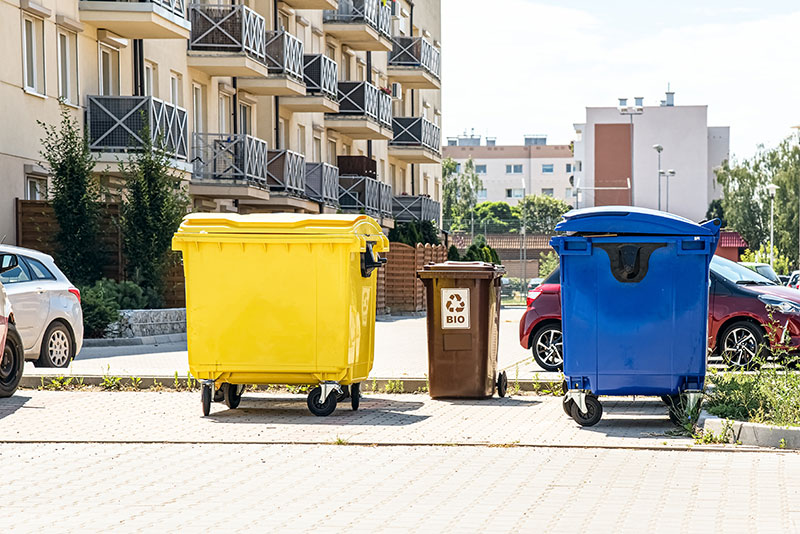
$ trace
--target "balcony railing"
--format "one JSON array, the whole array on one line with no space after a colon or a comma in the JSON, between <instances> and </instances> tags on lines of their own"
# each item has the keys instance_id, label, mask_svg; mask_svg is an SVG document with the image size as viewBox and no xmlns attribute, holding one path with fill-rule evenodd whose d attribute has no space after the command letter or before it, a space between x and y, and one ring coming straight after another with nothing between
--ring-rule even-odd
<instances>
[{"instance_id":1,"label":"balcony railing","mask_svg":"<svg viewBox=\"0 0 800 534\"><path fill-rule=\"evenodd\" d=\"M189 51L206 52L224 52L245 54L261 62L266 63L266 29L265 19L259 14L243 5L205 4L191 4L189 10L192 30L189 45Z\"/></svg>"},{"instance_id":2,"label":"balcony railing","mask_svg":"<svg viewBox=\"0 0 800 534\"><path fill-rule=\"evenodd\" d=\"M267 159L268 149L267 142L258 138L243 134L195 133L193 137L193 180L220 180L241 181L267 189Z\"/></svg>"},{"instance_id":3,"label":"balcony railing","mask_svg":"<svg viewBox=\"0 0 800 534\"><path fill-rule=\"evenodd\" d=\"M94 151L123 152L140 150L145 143L147 131L149 131L150 141L153 145L160 143L167 154L178 159L186 159L188 154L187 110L152 97L134 96L88 96L86 120L90 149Z\"/></svg>"},{"instance_id":4,"label":"balcony railing","mask_svg":"<svg viewBox=\"0 0 800 534\"><path fill-rule=\"evenodd\" d=\"M307 94L324 96L338 102L337 69L337 62L322 54L303 55L304 66L303 75Z\"/></svg>"},{"instance_id":5,"label":"balcony railing","mask_svg":"<svg viewBox=\"0 0 800 534\"><path fill-rule=\"evenodd\" d=\"M387 4L385 5L379 0L339 0L338 10L325 10L323 16L323 22L365 23L387 37L390 37L391 23L391 6Z\"/></svg>"},{"instance_id":6,"label":"balcony railing","mask_svg":"<svg viewBox=\"0 0 800 534\"><path fill-rule=\"evenodd\" d=\"M339 104L339 115L362 115L375 121L388 128L392 128L391 105L391 97L368 82L338 82Z\"/></svg>"},{"instance_id":7,"label":"balcony railing","mask_svg":"<svg viewBox=\"0 0 800 534\"><path fill-rule=\"evenodd\" d=\"M326 163L312 162L306 164L306 194L310 199L330 205L338 206L339 202L339 171L338 167Z\"/></svg>"},{"instance_id":8,"label":"balcony railing","mask_svg":"<svg viewBox=\"0 0 800 534\"><path fill-rule=\"evenodd\" d=\"M303 66L304 58L302 41L285 31L268 31L266 34L266 62L269 74L280 74L289 76L301 81L303 80Z\"/></svg>"},{"instance_id":9,"label":"balcony railing","mask_svg":"<svg viewBox=\"0 0 800 534\"><path fill-rule=\"evenodd\" d=\"M269 187L271 191L282 192L293 194L303 194L305 191L305 175L306 169L305 160L305 156L298 153L287 150L271 150L268 152L267 171L267 179Z\"/></svg>"},{"instance_id":10,"label":"balcony railing","mask_svg":"<svg viewBox=\"0 0 800 534\"><path fill-rule=\"evenodd\" d=\"M404 195L393 197L393 216L396 222L412 222L435 221L438 227L440 223L440 203L424 196L413 196Z\"/></svg>"},{"instance_id":11,"label":"balcony railing","mask_svg":"<svg viewBox=\"0 0 800 534\"><path fill-rule=\"evenodd\" d=\"M433 123L422 117L396 117L392 119L394 137L389 145L404 147L419 147L426 148L438 153L440 149L441 140L439 127Z\"/></svg>"},{"instance_id":12,"label":"balcony railing","mask_svg":"<svg viewBox=\"0 0 800 534\"><path fill-rule=\"evenodd\" d=\"M440 78L440 51L435 47L426 39L422 37L415 37L395 36L393 39L393 49L390 55L389 62L389 66L410 67L418 67L424 69L437 78Z\"/></svg>"},{"instance_id":13,"label":"balcony railing","mask_svg":"<svg viewBox=\"0 0 800 534\"><path fill-rule=\"evenodd\" d=\"M379 212L382 217L392 217L393 199L392 186L390 185L379 181Z\"/></svg>"},{"instance_id":14,"label":"balcony railing","mask_svg":"<svg viewBox=\"0 0 800 534\"><path fill-rule=\"evenodd\" d=\"M148 2L159 6L173 14L183 19L186 19L186 10L184 0L137 0L140 2ZM82 0L80 1L90 2L95 0ZM122 3L127 0L115 0ZM106 2L110 0L102 0Z\"/></svg>"},{"instance_id":15,"label":"balcony railing","mask_svg":"<svg viewBox=\"0 0 800 534\"><path fill-rule=\"evenodd\" d=\"M361 213L376 216L381 213L381 205L380 201L381 193L380 183L378 180L364 176L340 175L339 180L339 202L342 210Z\"/></svg>"},{"instance_id":16,"label":"balcony railing","mask_svg":"<svg viewBox=\"0 0 800 534\"><path fill-rule=\"evenodd\" d=\"M364 176L372 178L377 178L377 164L375 160L369 157L361 155L342 155L337 157L337 163L340 175L345 175Z\"/></svg>"}]
</instances>

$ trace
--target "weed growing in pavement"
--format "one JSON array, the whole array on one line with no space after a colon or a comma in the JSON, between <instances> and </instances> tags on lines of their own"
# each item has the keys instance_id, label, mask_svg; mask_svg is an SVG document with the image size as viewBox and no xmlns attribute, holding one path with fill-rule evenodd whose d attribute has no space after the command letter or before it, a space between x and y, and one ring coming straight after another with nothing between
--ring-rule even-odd
<instances>
[{"instance_id":1,"label":"weed growing in pavement","mask_svg":"<svg viewBox=\"0 0 800 534\"><path fill-rule=\"evenodd\" d=\"M781 449L785 449L786 447L786 442L785 438L781 438L781 439L778 446Z\"/></svg>"},{"instance_id":2,"label":"weed growing in pavement","mask_svg":"<svg viewBox=\"0 0 800 534\"><path fill-rule=\"evenodd\" d=\"M309 390L310 386L308 385L286 385L287 389L289 393L296 394L307 394Z\"/></svg>"},{"instance_id":3,"label":"weed growing in pavement","mask_svg":"<svg viewBox=\"0 0 800 534\"><path fill-rule=\"evenodd\" d=\"M176 370L174 374L173 389L178 390L182 389L179 387L181 386L179 378L178 373Z\"/></svg>"},{"instance_id":4,"label":"weed growing in pavement","mask_svg":"<svg viewBox=\"0 0 800 534\"><path fill-rule=\"evenodd\" d=\"M402 381L396 380L388 380L385 389L385 393L404 393L404 385Z\"/></svg>"},{"instance_id":5,"label":"weed growing in pavement","mask_svg":"<svg viewBox=\"0 0 800 534\"><path fill-rule=\"evenodd\" d=\"M149 389L152 391L163 391L164 389L163 384L156 379L154 377L153 382Z\"/></svg>"},{"instance_id":6,"label":"weed growing in pavement","mask_svg":"<svg viewBox=\"0 0 800 534\"><path fill-rule=\"evenodd\" d=\"M140 389L142 380L140 377L132 376L129 383L124 389L131 391L137 391Z\"/></svg>"},{"instance_id":7,"label":"weed growing in pavement","mask_svg":"<svg viewBox=\"0 0 800 534\"><path fill-rule=\"evenodd\" d=\"M73 381L73 377L56 376L56 377L50 379L46 385L44 382L44 376L41 380L41 385L40 389L55 391L58 391L68 389Z\"/></svg>"},{"instance_id":8,"label":"weed growing in pavement","mask_svg":"<svg viewBox=\"0 0 800 534\"><path fill-rule=\"evenodd\" d=\"M253 392L258 391L259 387L259 385L257 384L252 384L248 386L245 387L246 391L250 391Z\"/></svg>"},{"instance_id":9,"label":"weed growing in pavement","mask_svg":"<svg viewBox=\"0 0 800 534\"><path fill-rule=\"evenodd\" d=\"M518 395L520 391L519 376L519 366L518 363L515 367L515 373L514 384L511 392L513 396L514 395Z\"/></svg>"},{"instance_id":10,"label":"weed growing in pavement","mask_svg":"<svg viewBox=\"0 0 800 534\"><path fill-rule=\"evenodd\" d=\"M122 381L121 377L113 376L108 374L104 374L100 385L102 389L107 390L120 390L122 386L121 381Z\"/></svg>"},{"instance_id":11,"label":"weed growing in pavement","mask_svg":"<svg viewBox=\"0 0 800 534\"><path fill-rule=\"evenodd\" d=\"M191 391L195 390L198 386L198 381L193 378L190 373L187 373L186 386L189 391Z\"/></svg>"},{"instance_id":12,"label":"weed growing in pavement","mask_svg":"<svg viewBox=\"0 0 800 534\"><path fill-rule=\"evenodd\" d=\"M373 378L371 386L371 392L374 393L378 392L377 381L377 380Z\"/></svg>"},{"instance_id":13,"label":"weed growing in pavement","mask_svg":"<svg viewBox=\"0 0 800 534\"><path fill-rule=\"evenodd\" d=\"M733 421L729 420L723 420L723 427L719 434L715 434L712 432L706 431L703 429L698 430L693 436L696 444L704 445L705 444L725 444L730 443L732 438L734 437L733 428Z\"/></svg>"},{"instance_id":14,"label":"weed growing in pavement","mask_svg":"<svg viewBox=\"0 0 800 534\"><path fill-rule=\"evenodd\" d=\"M334 445L348 445L349 441L345 439L340 437L337 435L336 439L333 442Z\"/></svg>"}]
</instances>

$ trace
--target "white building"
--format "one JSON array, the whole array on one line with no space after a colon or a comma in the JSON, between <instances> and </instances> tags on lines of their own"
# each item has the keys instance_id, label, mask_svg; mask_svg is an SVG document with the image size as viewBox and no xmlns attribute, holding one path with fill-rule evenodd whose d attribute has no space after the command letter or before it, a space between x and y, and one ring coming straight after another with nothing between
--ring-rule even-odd
<instances>
[{"instance_id":1,"label":"white building","mask_svg":"<svg viewBox=\"0 0 800 534\"><path fill-rule=\"evenodd\" d=\"M707 106L674 106L673 93L667 93L667 98L658 106L629 106L628 110L642 113L634 115L632 131L630 115L622 114L619 107L587 107L585 123L575 124L576 138L574 145L576 172L577 206L582 207L620 204L659 209L659 170L674 170L674 176L661 176L661 209L698 221L704 218L710 202L722 196L721 186L716 183L714 168L729 158L729 127L709 127L707 121ZM633 179L629 190L627 181L631 175L631 130L633 134ZM662 146L660 168L659 154L654 145Z\"/></svg>"},{"instance_id":2,"label":"white building","mask_svg":"<svg viewBox=\"0 0 800 534\"><path fill-rule=\"evenodd\" d=\"M573 193L570 178L573 173L574 162L572 152L569 145L546 145L546 138L542 136L526 136L524 145L495 145L493 138L487 138L484 145L480 145L480 137L472 135L463 137L451 138L443 149L443 156L451 158L462 166L470 157L474 161L476 170L483 183L483 188L479 193L479 202L490 201L504 201L515 206L524 196L533 194L553 196L569 203L573 203Z\"/></svg>"}]
</instances>

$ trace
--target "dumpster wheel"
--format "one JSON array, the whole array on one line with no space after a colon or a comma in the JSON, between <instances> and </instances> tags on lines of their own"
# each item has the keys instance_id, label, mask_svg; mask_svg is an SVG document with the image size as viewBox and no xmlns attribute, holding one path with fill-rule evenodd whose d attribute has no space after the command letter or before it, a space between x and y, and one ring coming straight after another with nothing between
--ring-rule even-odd
<instances>
[{"instance_id":1,"label":"dumpster wheel","mask_svg":"<svg viewBox=\"0 0 800 534\"><path fill-rule=\"evenodd\" d=\"M239 405L241 401L244 386L240 385L226 383L222 385L225 405L230 409L236 409Z\"/></svg>"},{"instance_id":2,"label":"dumpster wheel","mask_svg":"<svg viewBox=\"0 0 800 534\"><path fill-rule=\"evenodd\" d=\"M562 401L562 407L564 411L567 416L572 417L571 409L574 402L573 400L567 397L564 397Z\"/></svg>"},{"instance_id":3,"label":"dumpster wheel","mask_svg":"<svg viewBox=\"0 0 800 534\"><path fill-rule=\"evenodd\" d=\"M505 397L507 390L507 375L505 371L499 373L497 380L497 392L500 398Z\"/></svg>"},{"instance_id":4,"label":"dumpster wheel","mask_svg":"<svg viewBox=\"0 0 800 534\"><path fill-rule=\"evenodd\" d=\"M318 386L309 391L307 402L308 407L312 414L319 416L327 416L331 414L335 411L337 403L337 396L335 391L328 395L324 403L320 402L322 394L322 388Z\"/></svg>"},{"instance_id":5,"label":"dumpster wheel","mask_svg":"<svg viewBox=\"0 0 800 534\"><path fill-rule=\"evenodd\" d=\"M360 393L360 383L354 383L350 385L350 389L351 405L353 411L358 410L360 403L361 394Z\"/></svg>"},{"instance_id":6,"label":"dumpster wheel","mask_svg":"<svg viewBox=\"0 0 800 534\"><path fill-rule=\"evenodd\" d=\"M337 393L337 403L339 403L345 401L350 395L349 388L346 384L340 387L342 389L341 393Z\"/></svg>"},{"instance_id":7,"label":"dumpster wheel","mask_svg":"<svg viewBox=\"0 0 800 534\"><path fill-rule=\"evenodd\" d=\"M201 387L201 395L202 411L204 416L208 416L210 414L210 410L213 394L213 381L209 384L208 382L204 381Z\"/></svg>"},{"instance_id":8,"label":"dumpster wheel","mask_svg":"<svg viewBox=\"0 0 800 534\"><path fill-rule=\"evenodd\" d=\"M602 405L596 397L592 395L585 395L585 402L587 410L587 413L582 413L577 403L573 401L571 408L571 416L580 426L592 426L596 424L600 421L603 412Z\"/></svg>"}]
</instances>

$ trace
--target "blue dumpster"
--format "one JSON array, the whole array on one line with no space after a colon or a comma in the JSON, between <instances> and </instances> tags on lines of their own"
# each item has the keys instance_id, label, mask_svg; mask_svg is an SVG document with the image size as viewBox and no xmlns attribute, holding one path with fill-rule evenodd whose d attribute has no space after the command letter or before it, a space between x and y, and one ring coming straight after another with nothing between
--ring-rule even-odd
<instances>
[{"instance_id":1,"label":"blue dumpster","mask_svg":"<svg viewBox=\"0 0 800 534\"><path fill-rule=\"evenodd\" d=\"M607 206L569 211L555 229L566 234L552 237L550 243L560 256L561 294L565 387L564 410L583 426L595 425L602 417L602 407L597 395L659 395L666 401L685 401L696 402L703 387L706 365L709 265L719 238L719 219L699 224L675 215L648 209L624 206Z\"/></svg>"}]
</instances>

